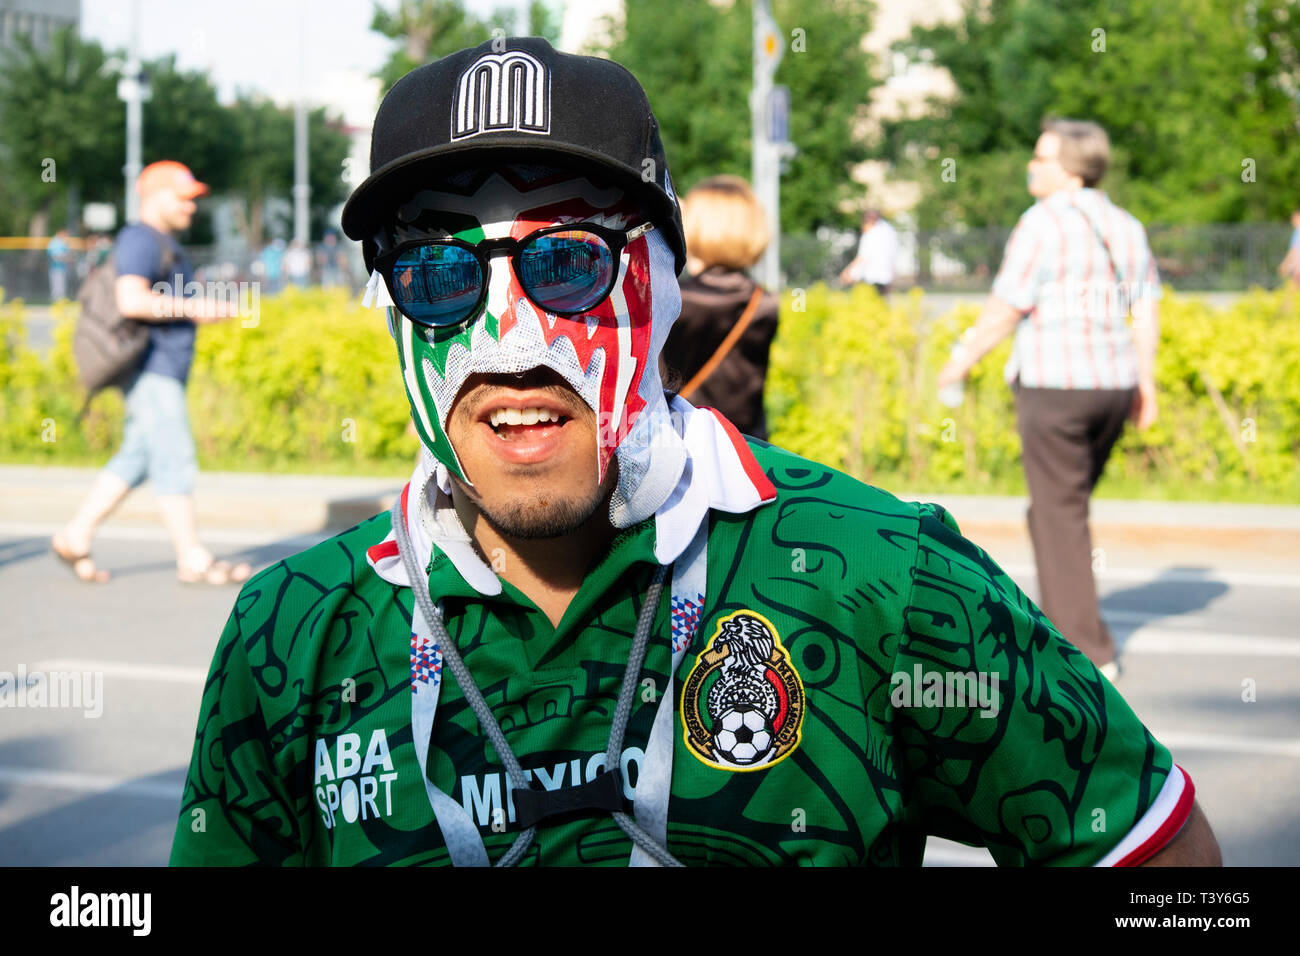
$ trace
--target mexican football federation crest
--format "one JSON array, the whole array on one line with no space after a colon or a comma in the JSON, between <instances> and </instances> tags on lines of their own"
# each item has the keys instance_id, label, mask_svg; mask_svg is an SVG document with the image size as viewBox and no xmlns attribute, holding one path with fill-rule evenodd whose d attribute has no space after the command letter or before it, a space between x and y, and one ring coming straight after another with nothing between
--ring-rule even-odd
<instances>
[{"instance_id":1,"label":"mexican football federation crest","mask_svg":"<svg viewBox=\"0 0 1300 956\"><path fill-rule=\"evenodd\" d=\"M715 768L733 771L749 771L769 767L788 756L799 744L805 702L803 685L774 626L765 617L749 610L742 610L720 618L715 631L684 684L681 708L686 745L697 758Z\"/></svg>"}]
</instances>

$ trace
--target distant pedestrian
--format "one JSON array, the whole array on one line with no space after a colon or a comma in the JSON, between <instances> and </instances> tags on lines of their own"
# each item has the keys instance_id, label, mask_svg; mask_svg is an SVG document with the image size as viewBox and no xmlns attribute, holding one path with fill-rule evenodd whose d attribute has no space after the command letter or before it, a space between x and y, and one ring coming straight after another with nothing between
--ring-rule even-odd
<instances>
[{"instance_id":1,"label":"distant pedestrian","mask_svg":"<svg viewBox=\"0 0 1300 956\"><path fill-rule=\"evenodd\" d=\"M344 259L343 250L338 241L338 235L332 230L327 230L317 251L317 266L320 283L324 286L331 287L341 285L344 272Z\"/></svg>"},{"instance_id":2,"label":"distant pedestrian","mask_svg":"<svg viewBox=\"0 0 1300 956\"><path fill-rule=\"evenodd\" d=\"M141 366L124 385L126 417L123 445L100 473L72 520L52 538L52 550L84 582L105 583L110 574L98 568L90 553L95 530L134 488L147 478L153 482L161 516L175 547L178 579L185 583L227 584L247 580L252 568L217 560L199 541L192 492L198 468L185 399L185 387L193 357L196 325L233 317L237 312L218 300L183 298L184 286L193 279L193 265L173 235L189 227L196 209L195 200L209 191L184 165L169 160L148 165L139 176L140 221L121 230L115 246L117 308L123 316L149 323L150 340Z\"/></svg>"},{"instance_id":3,"label":"distant pedestrian","mask_svg":"<svg viewBox=\"0 0 1300 956\"><path fill-rule=\"evenodd\" d=\"M94 233L87 238L84 253L78 264L78 275L80 280L84 280L92 270L103 263L112 252L113 242L112 238L102 233Z\"/></svg>"},{"instance_id":4,"label":"distant pedestrian","mask_svg":"<svg viewBox=\"0 0 1300 956\"><path fill-rule=\"evenodd\" d=\"M764 408L764 387L771 345L777 330L779 306L775 296L760 287L744 272L761 257L769 241L765 214L747 181L735 176L718 176L703 180L683 198L682 207L690 277L680 282L683 306L664 347L665 364L683 377L682 397L696 405L717 408L741 433L767 440L767 427Z\"/></svg>"},{"instance_id":5,"label":"distant pedestrian","mask_svg":"<svg viewBox=\"0 0 1300 956\"><path fill-rule=\"evenodd\" d=\"M1028 166L1030 192L1038 201L1023 214L1008 242L997 278L963 356L951 360L939 374L939 388L963 379L978 360L1014 330L1016 342L1004 376L1014 389L1030 503L1028 521L1037 566L1041 608L1063 634L1112 679L1119 675L1114 639L1100 615L1092 569L1092 541L1088 524L1089 499L1128 416L1142 429L1153 423L1157 413L1154 370L1160 288L1155 264L1142 224L1096 188L1109 163L1109 142L1104 130L1094 122L1047 120Z\"/></svg>"},{"instance_id":6,"label":"distant pedestrian","mask_svg":"<svg viewBox=\"0 0 1300 956\"><path fill-rule=\"evenodd\" d=\"M889 295L894 279L899 246L897 231L881 214L878 209L870 208L864 212L861 235L855 257L840 273L840 283L847 284L858 282L870 283L882 297Z\"/></svg>"},{"instance_id":7,"label":"distant pedestrian","mask_svg":"<svg viewBox=\"0 0 1300 956\"><path fill-rule=\"evenodd\" d=\"M259 254L253 265L254 274L258 276L265 285L266 294L275 294L280 290L282 283L286 245L283 239L276 238L265 246Z\"/></svg>"},{"instance_id":8,"label":"distant pedestrian","mask_svg":"<svg viewBox=\"0 0 1300 956\"><path fill-rule=\"evenodd\" d=\"M294 240L290 245L285 257L285 272L290 283L300 287L308 285L311 279L312 257L302 240Z\"/></svg>"},{"instance_id":9,"label":"distant pedestrian","mask_svg":"<svg viewBox=\"0 0 1300 956\"><path fill-rule=\"evenodd\" d=\"M59 230L49 241L46 248L48 259L48 272L50 291L50 297L52 302L68 298L68 276L72 255L71 247L67 241L67 230Z\"/></svg>"},{"instance_id":10,"label":"distant pedestrian","mask_svg":"<svg viewBox=\"0 0 1300 956\"><path fill-rule=\"evenodd\" d=\"M1292 212L1290 219L1293 232L1291 236L1288 250L1278 269L1279 274L1287 285L1293 287L1300 286L1300 207Z\"/></svg>"}]
</instances>

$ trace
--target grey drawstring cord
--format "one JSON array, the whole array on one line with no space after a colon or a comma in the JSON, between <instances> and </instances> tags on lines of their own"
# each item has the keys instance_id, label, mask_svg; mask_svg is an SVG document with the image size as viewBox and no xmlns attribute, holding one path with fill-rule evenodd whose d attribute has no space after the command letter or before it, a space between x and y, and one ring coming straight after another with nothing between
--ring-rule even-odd
<instances>
[{"instance_id":1,"label":"grey drawstring cord","mask_svg":"<svg viewBox=\"0 0 1300 956\"><path fill-rule=\"evenodd\" d=\"M391 511L392 523L400 554L419 608L429 625L447 666L455 677L481 726L500 757L513 785L518 788L527 788L527 782L522 770L499 725L475 684L433 605L424 576L417 565L402 509L402 496L398 496ZM522 830L506 854L498 861L497 866L510 866L515 864L527 850L537 832L535 826Z\"/></svg>"},{"instance_id":2,"label":"grey drawstring cord","mask_svg":"<svg viewBox=\"0 0 1300 956\"><path fill-rule=\"evenodd\" d=\"M606 768L618 766L620 761L624 734L630 715L633 698L646 652L655 609L658 605L667 568L660 564L647 591L637 624L612 724L606 755ZM683 866L672 855L626 813L616 810L611 816L633 842L663 866Z\"/></svg>"},{"instance_id":3,"label":"grey drawstring cord","mask_svg":"<svg viewBox=\"0 0 1300 956\"><path fill-rule=\"evenodd\" d=\"M497 752L515 789L528 789L528 783L510 745L459 654L432 602L426 579L417 564L402 508L401 496L397 496L390 513L398 549L418 606L428 623L448 668L454 676L484 732ZM613 720L605 760L606 769L619 766L623 739L640 673L647 649L654 612L658 605L667 568L661 564L656 570L638 618ZM663 866L683 866L626 813L612 812L614 820L636 845ZM509 849L495 865L512 867L525 854L536 834L536 825L521 831Z\"/></svg>"}]
</instances>

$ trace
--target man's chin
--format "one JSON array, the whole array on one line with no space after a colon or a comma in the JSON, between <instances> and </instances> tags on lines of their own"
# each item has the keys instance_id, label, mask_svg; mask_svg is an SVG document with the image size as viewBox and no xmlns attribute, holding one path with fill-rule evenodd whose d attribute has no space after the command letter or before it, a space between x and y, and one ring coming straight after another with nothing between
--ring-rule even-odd
<instances>
[{"instance_id":1,"label":"man's chin","mask_svg":"<svg viewBox=\"0 0 1300 956\"><path fill-rule=\"evenodd\" d=\"M608 523L608 503L616 482L617 469L611 468L603 483L583 498L532 492L508 502L487 504L458 479L453 479L458 491L470 502L481 517L495 532L505 538L520 540L539 540L560 538L580 531L596 522Z\"/></svg>"},{"instance_id":2,"label":"man's chin","mask_svg":"<svg viewBox=\"0 0 1300 956\"><path fill-rule=\"evenodd\" d=\"M596 500L589 510L581 510L571 502L553 503L531 507L525 505L490 511L480 508L480 515L501 537L518 540L540 540L561 538L579 531L595 518L602 502Z\"/></svg>"}]
</instances>

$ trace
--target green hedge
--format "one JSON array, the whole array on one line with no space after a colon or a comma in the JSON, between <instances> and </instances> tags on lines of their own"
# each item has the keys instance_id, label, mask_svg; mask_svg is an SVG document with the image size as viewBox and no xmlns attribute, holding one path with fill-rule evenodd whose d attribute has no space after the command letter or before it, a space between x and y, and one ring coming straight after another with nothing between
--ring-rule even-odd
<instances>
[{"instance_id":1,"label":"green hedge","mask_svg":"<svg viewBox=\"0 0 1300 956\"><path fill-rule=\"evenodd\" d=\"M187 397L201 465L207 468L345 473L401 473L409 469L417 450L417 439L406 432L409 410L400 380L395 347L386 330L383 311L361 308L355 297L341 290L291 290L261 300L257 321L236 319L200 327ZM80 424L75 419L85 397L77 382L71 348L75 306L56 313L55 343L44 358L28 349L19 305L0 306L0 455L11 461L87 464L106 461L120 442L123 409L120 392L109 390L97 396ZM55 423L57 441L47 441L50 421Z\"/></svg>"},{"instance_id":2,"label":"green hedge","mask_svg":"<svg viewBox=\"0 0 1300 956\"><path fill-rule=\"evenodd\" d=\"M921 293L915 292L886 304L869 286L843 292L818 287L786 291L767 385L772 442L886 486L905 481L909 487L1005 490L1023 486L1013 398L1001 375L1012 345L1009 337L978 364L967 382L963 406L952 410L938 403L935 380L957 336L978 318L978 306L962 306L929 323L923 318ZM1168 294L1161 302L1161 342L1157 352L1158 418L1145 432L1128 425L1107 467L1105 485L1140 496L1300 501L1300 305L1283 292L1252 291L1226 310L1213 310L1196 298Z\"/></svg>"},{"instance_id":3,"label":"green hedge","mask_svg":"<svg viewBox=\"0 0 1300 956\"><path fill-rule=\"evenodd\" d=\"M933 382L955 339L977 316L977 307L961 307L931 322L924 319L920 292L883 302L868 286L844 292L815 287L784 292L767 393L772 442L888 487L1005 491L1022 486L1013 400L1000 375L1011 344L1006 341L975 368L961 408L948 409L938 403ZM248 329L238 320L202 327L188 396L201 463L208 468L344 473L405 473L418 447L407 429L408 409L381 311L362 309L354 297L337 290L291 290L261 301L259 322ZM1162 301L1158 422L1144 433L1128 426L1113 456L1101 490L1186 498L1300 501L1300 306L1281 292L1256 292L1220 312L1191 297L1169 295ZM120 441L122 403L118 393L103 393L80 422L75 419L82 402L71 354L73 306L56 311L55 345L43 356L27 345L21 302L0 303L0 458L10 461L87 464L105 461Z\"/></svg>"}]
</instances>

